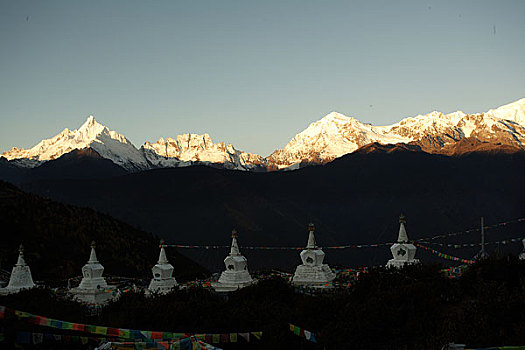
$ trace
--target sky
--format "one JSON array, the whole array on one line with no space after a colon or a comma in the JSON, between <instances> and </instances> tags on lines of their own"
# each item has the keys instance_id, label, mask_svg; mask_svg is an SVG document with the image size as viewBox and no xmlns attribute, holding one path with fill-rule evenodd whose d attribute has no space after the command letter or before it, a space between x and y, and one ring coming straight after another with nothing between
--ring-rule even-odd
<instances>
[{"instance_id":1,"label":"sky","mask_svg":"<svg viewBox=\"0 0 525 350\"><path fill-rule=\"evenodd\" d=\"M0 0L0 153L14 147L27 148L68 128L77 129L91 113L99 122L124 135L139 147L145 142L187 133L209 133L214 142L230 142L238 149L266 156L311 124L333 110L375 125L392 124L403 118L436 110L448 113L459 109L469 113L482 112L525 97L525 1L285 1L227 1L160 1L73 1Z\"/></svg>"}]
</instances>

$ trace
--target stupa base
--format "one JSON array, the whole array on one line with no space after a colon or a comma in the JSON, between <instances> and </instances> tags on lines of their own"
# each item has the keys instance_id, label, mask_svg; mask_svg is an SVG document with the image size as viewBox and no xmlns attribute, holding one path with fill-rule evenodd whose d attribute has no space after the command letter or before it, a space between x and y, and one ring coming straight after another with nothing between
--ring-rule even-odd
<instances>
[{"instance_id":1,"label":"stupa base","mask_svg":"<svg viewBox=\"0 0 525 350\"><path fill-rule=\"evenodd\" d=\"M387 263L386 267L388 268L389 267L401 268L407 265L419 264L421 262L417 259L409 260L400 260L390 259Z\"/></svg>"}]
</instances>

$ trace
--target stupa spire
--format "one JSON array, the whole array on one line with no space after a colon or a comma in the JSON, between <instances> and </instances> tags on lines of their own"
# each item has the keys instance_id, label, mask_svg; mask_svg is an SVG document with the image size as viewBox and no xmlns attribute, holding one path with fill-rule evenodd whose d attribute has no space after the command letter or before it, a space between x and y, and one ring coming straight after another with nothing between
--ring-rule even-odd
<instances>
[{"instance_id":1,"label":"stupa spire","mask_svg":"<svg viewBox=\"0 0 525 350\"><path fill-rule=\"evenodd\" d=\"M95 249L96 247L95 241L92 241L91 244L91 249L90 256L88 262L89 263L98 263L98 259L97 258Z\"/></svg>"},{"instance_id":2,"label":"stupa spire","mask_svg":"<svg viewBox=\"0 0 525 350\"><path fill-rule=\"evenodd\" d=\"M400 243L408 243L408 236L405 228L406 218L404 214L402 213L399 218L399 222L400 224L398 238L397 242Z\"/></svg>"},{"instance_id":3,"label":"stupa spire","mask_svg":"<svg viewBox=\"0 0 525 350\"><path fill-rule=\"evenodd\" d=\"M240 256L241 254L239 249L237 240L238 234L236 230L234 230L236 229L232 230L232 241L230 253L231 256Z\"/></svg>"},{"instance_id":4,"label":"stupa spire","mask_svg":"<svg viewBox=\"0 0 525 350\"><path fill-rule=\"evenodd\" d=\"M306 248L309 249L315 249L317 248L315 240L315 234L314 236L315 227L313 223L311 223L308 225L309 237L308 235L308 240Z\"/></svg>"},{"instance_id":5,"label":"stupa spire","mask_svg":"<svg viewBox=\"0 0 525 350\"><path fill-rule=\"evenodd\" d=\"M22 244L20 244L19 249L19 254L18 259L16 265L17 266L26 266L26 263L24 257L24 248Z\"/></svg>"},{"instance_id":6,"label":"stupa spire","mask_svg":"<svg viewBox=\"0 0 525 350\"><path fill-rule=\"evenodd\" d=\"M168 262L164 247L165 247L164 242L165 244L164 240L161 240L160 243L160 252L158 262L158 264L167 264Z\"/></svg>"}]
</instances>

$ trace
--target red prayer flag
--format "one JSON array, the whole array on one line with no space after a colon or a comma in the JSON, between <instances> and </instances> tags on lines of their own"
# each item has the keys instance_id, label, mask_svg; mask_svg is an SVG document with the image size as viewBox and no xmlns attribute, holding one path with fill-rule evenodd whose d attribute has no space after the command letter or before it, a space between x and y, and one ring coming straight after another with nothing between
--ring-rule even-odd
<instances>
[{"instance_id":1,"label":"red prayer flag","mask_svg":"<svg viewBox=\"0 0 525 350\"><path fill-rule=\"evenodd\" d=\"M151 339L162 339L162 332L151 332Z\"/></svg>"},{"instance_id":2,"label":"red prayer flag","mask_svg":"<svg viewBox=\"0 0 525 350\"><path fill-rule=\"evenodd\" d=\"M108 336L117 337L119 336L119 329L117 328L109 328L108 326L107 334Z\"/></svg>"},{"instance_id":3,"label":"red prayer flag","mask_svg":"<svg viewBox=\"0 0 525 350\"><path fill-rule=\"evenodd\" d=\"M84 328L85 330L84 324L73 323L73 330L78 331L84 331Z\"/></svg>"}]
</instances>

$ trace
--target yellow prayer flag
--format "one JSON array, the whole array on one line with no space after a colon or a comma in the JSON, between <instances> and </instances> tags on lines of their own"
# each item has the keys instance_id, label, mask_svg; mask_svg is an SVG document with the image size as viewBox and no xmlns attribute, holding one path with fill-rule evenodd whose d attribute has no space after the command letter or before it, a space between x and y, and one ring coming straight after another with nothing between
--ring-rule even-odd
<instances>
[{"instance_id":1,"label":"yellow prayer flag","mask_svg":"<svg viewBox=\"0 0 525 350\"><path fill-rule=\"evenodd\" d=\"M230 342L237 342L237 333L230 333Z\"/></svg>"}]
</instances>

